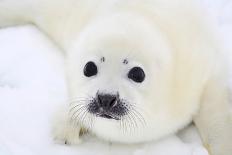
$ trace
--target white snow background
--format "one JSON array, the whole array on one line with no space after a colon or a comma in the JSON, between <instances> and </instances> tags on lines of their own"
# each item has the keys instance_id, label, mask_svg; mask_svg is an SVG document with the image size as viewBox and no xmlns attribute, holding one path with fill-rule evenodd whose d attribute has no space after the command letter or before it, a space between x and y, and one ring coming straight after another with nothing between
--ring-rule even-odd
<instances>
[{"instance_id":1,"label":"white snow background","mask_svg":"<svg viewBox=\"0 0 232 155\"><path fill-rule=\"evenodd\" d=\"M22 26L24 27L7 28L0 31L0 155L94 155L125 155L179 155L206 155L208 154L201 144L194 127L190 127L178 134L167 137L162 140L145 144L131 145L127 145L113 144L105 142L93 137L88 137L78 146L69 146L54 144L50 132L52 115L59 105L63 104L68 100L65 80L64 67L64 62L62 54L49 39L33 26ZM205 0L204 3L217 20L225 43L225 46L232 49L232 0Z\"/></svg>"}]
</instances>

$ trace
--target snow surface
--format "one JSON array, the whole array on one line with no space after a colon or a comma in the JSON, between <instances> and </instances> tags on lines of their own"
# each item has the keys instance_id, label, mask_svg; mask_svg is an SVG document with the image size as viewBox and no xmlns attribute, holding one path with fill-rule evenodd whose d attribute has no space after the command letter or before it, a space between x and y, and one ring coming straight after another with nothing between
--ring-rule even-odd
<instances>
[{"instance_id":1,"label":"snow surface","mask_svg":"<svg viewBox=\"0 0 232 155\"><path fill-rule=\"evenodd\" d=\"M23 27L9 28L0 31L0 123L0 155L91 155L130 155L128 154L138 155L208 155L207 151L203 147L195 128L191 126L176 135L169 136L157 142L153 142L145 144L130 145L114 144L102 141L92 136L85 137L82 144L78 146L67 146L54 143L50 134L52 114L60 105L68 101L64 70L64 62L62 52L47 38L33 26L25 26ZM228 47L232 47L229 43L232 39L232 0L209 0L204 2L213 14L218 20L224 40Z\"/></svg>"}]
</instances>

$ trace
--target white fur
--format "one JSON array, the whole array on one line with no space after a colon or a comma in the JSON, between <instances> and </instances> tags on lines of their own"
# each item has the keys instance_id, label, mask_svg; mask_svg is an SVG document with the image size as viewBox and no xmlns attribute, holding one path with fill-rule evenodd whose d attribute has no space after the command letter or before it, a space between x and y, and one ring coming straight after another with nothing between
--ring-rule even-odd
<instances>
[{"instance_id":1,"label":"white fur","mask_svg":"<svg viewBox=\"0 0 232 155\"><path fill-rule=\"evenodd\" d=\"M66 123L57 123L55 134L60 139L65 139L71 142L79 142L78 136L80 128L90 128L89 122L94 121L90 129L92 133L106 140L129 143L141 142L159 139L182 128L194 119L205 145L213 155L230 155L232 151L232 123L229 102L228 78L226 65L226 59L215 34L212 24L208 19L204 18L204 12L189 0L175 0L171 1L165 0L100 0L96 1L88 0L59 0L55 1L39 0L23 0L19 2L15 0L0 0L0 25L5 26L26 23L32 23L36 25L50 37L66 52L67 59L67 72L71 99L75 101L95 96L97 91L106 92L119 92L121 98L125 99L129 105L133 105L138 113L132 117L126 117L124 124L114 121L96 117L92 121L90 114L83 112L74 121L82 120L74 133L72 132L73 124L69 123L70 119L69 114L66 110L67 115L62 117ZM128 71L135 66L140 66L145 70L146 78L144 82L140 84L135 83L127 78ZM98 64L99 74L94 78L86 78L83 74L84 65L91 60ZM122 63L125 58L130 62L126 65ZM99 60L105 56L105 63Z\"/></svg>"}]
</instances>

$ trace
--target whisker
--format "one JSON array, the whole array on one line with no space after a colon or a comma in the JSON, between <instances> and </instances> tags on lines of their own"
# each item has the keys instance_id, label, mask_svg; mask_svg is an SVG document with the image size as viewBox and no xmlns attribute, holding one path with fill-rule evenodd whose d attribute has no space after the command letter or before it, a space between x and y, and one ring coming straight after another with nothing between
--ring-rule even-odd
<instances>
[{"instance_id":1,"label":"whisker","mask_svg":"<svg viewBox=\"0 0 232 155\"><path fill-rule=\"evenodd\" d=\"M142 110L140 109L134 105L131 105L130 108L131 108L131 112L139 119L140 123L144 126L146 125L146 122L143 116L142 115L137 109Z\"/></svg>"},{"instance_id":2,"label":"whisker","mask_svg":"<svg viewBox=\"0 0 232 155\"><path fill-rule=\"evenodd\" d=\"M86 106L83 104L77 104L72 107L70 106L69 112L71 112L76 108L82 106Z\"/></svg>"},{"instance_id":3,"label":"whisker","mask_svg":"<svg viewBox=\"0 0 232 155\"><path fill-rule=\"evenodd\" d=\"M144 124L145 124L143 120L145 119L141 118L143 116L139 117L141 116L136 112L138 111L132 110L131 109L131 113L135 118L135 119L139 121L144 128Z\"/></svg>"},{"instance_id":4,"label":"whisker","mask_svg":"<svg viewBox=\"0 0 232 155\"><path fill-rule=\"evenodd\" d=\"M88 112L88 104L94 101L94 97L93 97L88 94L83 94L84 96L75 97L71 98L68 100L69 106L69 110L70 122L71 120L74 124L75 125L79 126L81 125L86 128L88 128L85 130L88 130L92 128L94 124L94 118L91 113L90 115Z\"/></svg>"},{"instance_id":5,"label":"whisker","mask_svg":"<svg viewBox=\"0 0 232 155\"><path fill-rule=\"evenodd\" d=\"M119 119L121 120L121 125L123 134L126 134L127 128L124 120L126 119L124 118Z\"/></svg>"},{"instance_id":6,"label":"whisker","mask_svg":"<svg viewBox=\"0 0 232 155\"><path fill-rule=\"evenodd\" d=\"M91 114L88 114L88 112L86 109L86 113L83 119L83 122L86 122L86 128L87 126L86 130L89 131L90 131L91 128L92 130L93 124L93 118Z\"/></svg>"},{"instance_id":7,"label":"whisker","mask_svg":"<svg viewBox=\"0 0 232 155\"><path fill-rule=\"evenodd\" d=\"M83 120L86 124L86 130L89 131L91 123L91 120L89 114L86 114Z\"/></svg>"},{"instance_id":8,"label":"whisker","mask_svg":"<svg viewBox=\"0 0 232 155\"><path fill-rule=\"evenodd\" d=\"M94 121L95 117L91 114L90 115L90 125L88 129L89 130L91 130L92 129L94 125Z\"/></svg>"},{"instance_id":9,"label":"whisker","mask_svg":"<svg viewBox=\"0 0 232 155\"><path fill-rule=\"evenodd\" d=\"M130 113L129 111L129 115L131 119L132 129L134 129L130 131L133 132L137 131L136 130L137 127L138 129L138 125L136 119L131 111Z\"/></svg>"},{"instance_id":10,"label":"whisker","mask_svg":"<svg viewBox=\"0 0 232 155\"><path fill-rule=\"evenodd\" d=\"M137 125L136 116L135 118L134 114L133 111L129 112L130 117L131 116L134 123L134 127L138 128L138 123Z\"/></svg>"},{"instance_id":11,"label":"whisker","mask_svg":"<svg viewBox=\"0 0 232 155\"><path fill-rule=\"evenodd\" d=\"M143 127L146 126L146 122L144 118L137 110L133 110L134 115L135 115L143 126Z\"/></svg>"},{"instance_id":12,"label":"whisker","mask_svg":"<svg viewBox=\"0 0 232 155\"><path fill-rule=\"evenodd\" d=\"M86 108L84 112L82 115L81 119L80 120L82 124L83 124L83 123L85 120L88 113L88 110Z\"/></svg>"},{"instance_id":13,"label":"whisker","mask_svg":"<svg viewBox=\"0 0 232 155\"><path fill-rule=\"evenodd\" d=\"M72 114L71 119L72 119L75 117L73 116L77 117L74 115L79 114L77 116L80 114L77 112L81 112L85 107L84 105L79 108Z\"/></svg>"},{"instance_id":14,"label":"whisker","mask_svg":"<svg viewBox=\"0 0 232 155\"><path fill-rule=\"evenodd\" d=\"M127 116L128 119L127 119L127 123L126 124L129 130L127 131L129 133L131 132L131 128L133 128L131 126L133 125L132 121L129 115ZM129 131L129 132L128 131Z\"/></svg>"},{"instance_id":15,"label":"whisker","mask_svg":"<svg viewBox=\"0 0 232 155\"><path fill-rule=\"evenodd\" d=\"M74 119L76 124L79 125L83 125L83 122L81 122L81 118L82 118L85 112L85 110L80 111L77 115L76 115Z\"/></svg>"}]
</instances>

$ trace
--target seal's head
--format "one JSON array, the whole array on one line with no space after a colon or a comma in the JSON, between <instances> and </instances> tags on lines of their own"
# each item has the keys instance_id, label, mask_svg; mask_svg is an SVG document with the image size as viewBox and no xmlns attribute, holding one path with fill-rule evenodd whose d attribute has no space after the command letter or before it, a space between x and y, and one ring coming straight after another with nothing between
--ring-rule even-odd
<instances>
[{"instance_id":1,"label":"seal's head","mask_svg":"<svg viewBox=\"0 0 232 155\"><path fill-rule=\"evenodd\" d=\"M139 15L123 14L123 16L119 14L108 17L104 17L89 24L85 30L81 33L74 46L68 54L68 76L70 84L70 90L72 101L70 105L70 116L72 120L80 124L98 136L107 140L130 143L146 141L156 139L175 131L188 122L195 108L181 109L184 111L175 111L179 106L174 103L172 82L173 82L174 55L173 50L166 35L153 23L148 21Z\"/></svg>"}]
</instances>

